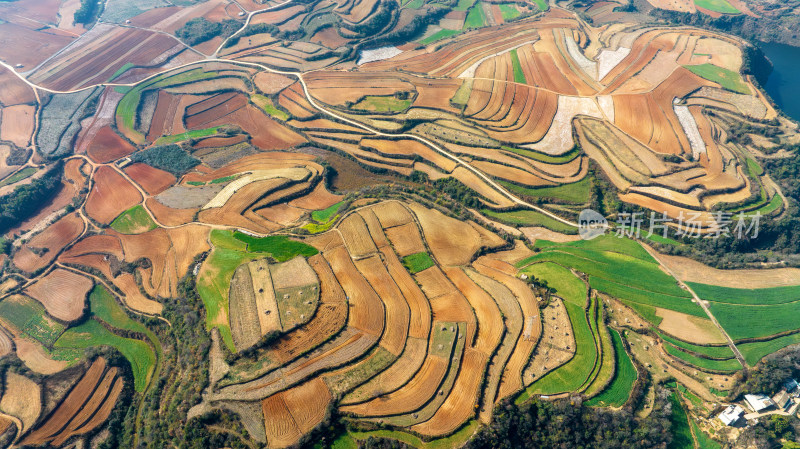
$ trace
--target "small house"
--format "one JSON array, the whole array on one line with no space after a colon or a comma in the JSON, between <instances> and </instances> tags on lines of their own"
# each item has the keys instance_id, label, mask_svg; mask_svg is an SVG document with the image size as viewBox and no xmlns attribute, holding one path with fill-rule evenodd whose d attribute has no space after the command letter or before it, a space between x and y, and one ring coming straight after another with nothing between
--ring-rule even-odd
<instances>
[{"instance_id":1,"label":"small house","mask_svg":"<svg viewBox=\"0 0 800 449\"><path fill-rule=\"evenodd\" d=\"M770 398L763 394L745 394L745 400L750 408L756 413L760 413L766 411L775 406L774 402Z\"/></svg>"},{"instance_id":2,"label":"small house","mask_svg":"<svg viewBox=\"0 0 800 449\"><path fill-rule=\"evenodd\" d=\"M800 394L800 386L796 380L792 379L791 379L784 383L784 389L790 394Z\"/></svg>"},{"instance_id":3,"label":"small house","mask_svg":"<svg viewBox=\"0 0 800 449\"><path fill-rule=\"evenodd\" d=\"M742 418L744 414L744 410L741 406L733 404L728 407L719 415L719 419L727 426L735 426Z\"/></svg>"},{"instance_id":4,"label":"small house","mask_svg":"<svg viewBox=\"0 0 800 449\"><path fill-rule=\"evenodd\" d=\"M779 409L784 410L788 410L793 404L791 400L791 397L786 390L782 389L781 391L772 398L772 400Z\"/></svg>"}]
</instances>

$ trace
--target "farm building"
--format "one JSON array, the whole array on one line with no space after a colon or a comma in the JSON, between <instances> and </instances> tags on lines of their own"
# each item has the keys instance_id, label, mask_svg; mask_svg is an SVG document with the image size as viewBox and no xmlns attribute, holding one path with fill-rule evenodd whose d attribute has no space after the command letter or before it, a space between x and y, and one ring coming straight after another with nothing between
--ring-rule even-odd
<instances>
[{"instance_id":1,"label":"farm building","mask_svg":"<svg viewBox=\"0 0 800 449\"><path fill-rule=\"evenodd\" d=\"M755 412L758 413L771 409L770 408L775 406L775 404L770 398L765 395L761 394L745 394L745 400L750 408Z\"/></svg>"},{"instance_id":2,"label":"farm building","mask_svg":"<svg viewBox=\"0 0 800 449\"><path fill-rule=\"evenodd\" d=\"M796 380L792 379L791 379L784 383L784 388L786 391L794 396L800 395L800 386Z\"/></svg>"},{"instance_id":3,"label":"farm building","mask_svg":"<svg viewBox=\"0 0 800 449\"><path fill-rule=\"evenodd\" d=\"M719 415L719 419L727 426L735 426L742 418L744 414L744 410L741 406L733 404L728 407Z\"/></svg>"}]
</instances>

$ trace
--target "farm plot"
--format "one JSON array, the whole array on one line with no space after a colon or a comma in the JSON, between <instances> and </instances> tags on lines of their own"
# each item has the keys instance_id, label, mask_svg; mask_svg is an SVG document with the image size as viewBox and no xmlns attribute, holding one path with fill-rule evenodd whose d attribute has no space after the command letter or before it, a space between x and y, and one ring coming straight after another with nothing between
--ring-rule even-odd
<instances>
[{"instance_id":1,"label":"farm plot","mask_svg":"<svg viewBox=\"0 0 800 449\"><path fill-rule=\"evenodd\" d=\"M609 385L596 396L587 401L585 405L592 406L599 406L620 407L627 403L638 376L637 371L624 347L622 340L617 330L611 329L611 334L614 346L614 350L616 365L613 379Z\"/></svg>"},{"instance_id":2,"label":"farm plot","mask_svg":"<svg viewBox=\"0 0 800 449\"><path fill-rule=\"evenodd\" d=\"M155 229L157 225L150 217L142 205L136 205L121 214L110 223L111 228L123 234L140 234Z\"/></svg>"},{"instance_id":3,"label":"farm plot","mask_svg":"<svg viewBox=\"0 0 800 449\"><path fill-rule=\"evenodd\" d=\"M0 302L0 320L5 328L9 329L16 335L28 336L45 346L52 347L55 342L64 331L65 327L50 317L43 306L28 297L20 295L13 295Z\"/></svg>"},{"instance_id":4,"label":"farm plot","mask_svg":"<svg viewBox=\"0 0 800 449\"><path fill-rule=\"evenodd\" d=\"M104 357L96 358L81 378L46 421L41 424L25 437L21 444L30 445L39 445L50 443L57 446L61 445L72 436L84 434L91 431L107 418L117 399L124 383L123 379L117 376L117 367L107 367ZM110 401L111 407L103 405Z\"/></svg>"},{"instance_id":5,"label":"farm plot","mask_svg":"<svg viewBox=\"0 0 800 449\"><path fill-rule=\"evenodd\" d=\"M94 178L94 184L85 206L86 213L99 222L105 224L109 224L120 214L143 200L142 196L135 187L114 169L108 166L102 166L97 169Z\"/></svg>"},{"instance_id":6,"label":"farm plot","mask_svg":"<svg viewBox=\"0 0 800 449\"><path fill-rule=\"evenodd\" d=\"M40 124L35 139L39 149L42 153L51 157L62 156L71 153L73 143L81 128L81 121L91 104L99 96L101 89L96 88L68 94L53 94L40 113Z\"/></svg>"},{"instance_id":7,"label":"farm plot","mask_svg":"<svg viewBox=\"0 0 800 449\"><path fill-rule=\"evenodd\" d=\"M23 271L33 272L44 267L53 260L64 247L80 235L84 229L84 223L77 214L69 214L54 223L32 238L18 250L13 259L14 264Z\"/></svg>"},{"instance_id":8,"label":"farm plot","mask_svg":"<svg viewBox=\"0 0 800 449\"><path fill-rule=\"evenodd\" d=\"M89 279L76 273L59 268L52 271L43 278L25 290L26 293L43 304L50 315L60 320L67 322L74 321L81 317L89 290L93 287L93 282Z\"/></svg>"}]
</instances>

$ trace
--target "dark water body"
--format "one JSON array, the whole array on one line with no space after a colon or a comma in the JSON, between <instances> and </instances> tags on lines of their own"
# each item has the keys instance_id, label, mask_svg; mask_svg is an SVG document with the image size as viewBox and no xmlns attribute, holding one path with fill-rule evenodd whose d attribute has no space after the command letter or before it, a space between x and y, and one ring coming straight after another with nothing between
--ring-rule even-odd
<instances>
[{"instance_id":1,"label":"dark water body","mask_svg":"<svg viewBox=\"0 0 800 449\"><path fill-rule=\"evenodd\" d=\"M759 47L773 64L774 68L764 87L771 97L784 112L794 119L800 121L800 47L796 47L777 43L759 43Z\"/></svg>"}]
</instances>

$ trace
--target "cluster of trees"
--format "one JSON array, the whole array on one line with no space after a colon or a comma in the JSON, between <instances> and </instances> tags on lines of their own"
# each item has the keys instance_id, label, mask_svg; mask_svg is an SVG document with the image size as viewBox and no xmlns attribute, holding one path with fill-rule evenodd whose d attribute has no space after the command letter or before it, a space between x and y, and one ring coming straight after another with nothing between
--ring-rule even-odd
<instances>
[{"instance_id":1,"label":"cluster of trees","mask_svg":"<svg viewBox=\"0 0 800 449\"><path fill-rule=\"evenodd\" d=\"M157 146L135 153L131 158L131 162L140 162L171 173L177 177L181 176L199 164L201 162L190 155L177 144Z\"/></svg>"},{"instance_id":2,"label":"cluster of trees","mask_svg":"<svg viewBox=\"0 0 800 449\"><path fill-rule=\"evenodd\" d=\"M228 37L237 31L241 26L241 22L231 19L227 19L220 22L213 22L208 20L203 17L198 17L190 20L175 32L176 35L189 45L195 45L210 40L217 36Z\"/></svg>"},{"instance_id":3,"label":"cluster of trees","mask_svg":"<svg viewBox=\"0 0 800 449\"><path fill-rule=\"evenodd\" d=\"M740 388L740 393L745 394L763 393L771 396L779 391L783 384L790 379L795 379L800 380L800 348L795 348L772 356L756 367L745 372L745 379Z\"/></svg>"},{"instance_id":4,"label":"cluster of trees","mask_svg":"<svg viewBox=\"0 0 800 449\"><path fill-rule=\"evenodd\" d=\"M613 411L603 408L585 407L578 396L549 402L535 400L518 406L508 400L495 409L491 424L480 429L464 447L468 449L485 449L592 448L598 449L609 448L647 449L664 448L671 442L670 408L666 392L663 388L657 395L653 412L646 418L638 420L630 410Z\"/></svg>"},{"instance_id":5,"label":"cluster of trees","mask_svg":"<svg viewBox=\"0 0 800 449\"><path fill-rule=\"evenodd\" d=\"M57 194L61 187L61 180L63 173L63 163L59 161L41 177L34 180L28 184L17 186L12 192L0 197L0 234L4 234L35 214L43 207Z\"/></svg>"},{"instance_id":6,"label":"cluster of trees","mask_svg":"<svg viewBox=\"0 0 800 449\"><path fill-rule=\"evenodd\" d=\"M94 0L81 0L81 6L74 14L73 19L74 23L89 24L93 22L99 14L101 2Z\"/></svg>"}]
</instances>

